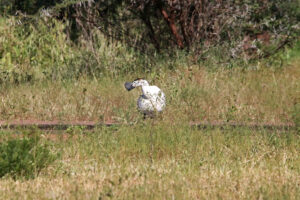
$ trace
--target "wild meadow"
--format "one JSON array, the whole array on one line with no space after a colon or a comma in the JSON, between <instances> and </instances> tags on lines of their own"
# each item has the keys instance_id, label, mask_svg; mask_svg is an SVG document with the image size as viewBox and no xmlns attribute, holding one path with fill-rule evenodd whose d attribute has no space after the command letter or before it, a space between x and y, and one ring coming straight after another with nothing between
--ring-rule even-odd
<instances>
[{"instance_id":1,"label":"wild meadow","mask_svg":"<svg viewBox=\"0 0 300 200\"><path fill-rule=\"evenodd\" d=\"M40 130L35 127L10 129L0 129L0 199L261 199L300 199L300 44L298 40L270 57L261 59L248 59L246 54L236 59L227 59L230 45L225 43L205 49L205 59L198 54L182 50L175 50L171 53L164 52L148 54L127 46L122 42L109 39L102 33L93 30L93 42L79 37L76 45L68 36L65 24L53 19L38 20L34 23L19 25L16 17L5 18L0 16L0 122L8 124L15 121L43 121L112 123L116 125L99 127L88 131L84 126L72 126L66 130ZM133 80L142 76L151 84L159 86L166 93L167 107L157 118L144 120L136 107L136 101L141 92L138 88L128 92L124 87L124 82ZM243 127L234 128L229 126L200 129L190 124L203 123L244 124L259 125L255 128ZM294 127L286 130L264 129L263 125L286 125Z\"/></svg>"},{"instance_id":2,"label":"wild meadow","mask_svg":"<svg viewBox=\"0 0 300 200\"><path fill-rule=\"evenodd\" d=\"M0 196L5 199L145 199L275 199L299 199L299 182L300 164L299 154L300 140L298 133L291 131L280 132L274 131L239 129L217 130L219 129L203 130L193 129L184 124L172 125L167 121L153 123L141 122L133 126L105 127L90 132L77 128L63 132L50 134L45 132L35 131L30 134L38 134L41 138L39 143L47 143L52 154L59 154L57 160L44 169L33 179L19 178L15 180L8 175L1 178L0 185ZM15 131L9 132L1 130L1 140L7 140ZM19 134L24 132L18 130Z\"/></svg>"}]
</instances>

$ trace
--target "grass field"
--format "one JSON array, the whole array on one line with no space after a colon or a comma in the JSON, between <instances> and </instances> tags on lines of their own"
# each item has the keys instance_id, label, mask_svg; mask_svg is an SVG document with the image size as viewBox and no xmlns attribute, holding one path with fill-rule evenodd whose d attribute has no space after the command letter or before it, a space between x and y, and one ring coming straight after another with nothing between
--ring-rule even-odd
<instances>
[{"instance_id":1,"label":"grass field","mask_svg":"<svg viewBox=\"0 0 300 200\"><path fill-rule=\"evenodd\" d=\"M60 153L59 158L34 179L14 179L9 176L2 177L0 181L0 196L4 199L153 199L300 199L300 136L298 130L282 131L254 130L243 128L231 129L233 128L198 130L190 127L190 123L204 121L213 122L217 121L249 123L295 124L299 113L297 109L300 87L299 83L300 75L298 60L293 63L283 68L239 69L223 69L211 71L203 67L192 66L168 72L158 73L153 77L146 77L166 91L168 99L168 106L161 119L143 121L137 111L135 102L139 92L128 93L123 87L124 81L135 77L122 77L116 80L109 78L91 80L84 78L77 80L62 82L37 82L18 85L2 86L1 92L0 119L6 121L18 119L53 120L71 121L76 120L112 122L122 122L124 126L99 128L89 132L82 127L76 127L57 133L51 134L34 130L30 133L40 135L42 143L50 144L51 152ZM0 140L4 141L26 131L22 130L1 130Z\"/></svg>"},{"instance_id":2,"label":"grass field","mask_svg":"<svg viewBox=\"0 0 300 200\"><path fill-rule=\"evenodd\" d=\"M4 54L0 61L0 121L10 122L17 120L60 121L69 122L80 121L105 122L123 124L119 126L97 128L91 131L81 127L75 127L59 132L43 132L36 129L28 130L17 129L11 130L0 130L0 167L6 164L1 158L6 158L7 152L14 157L15 153L1 150L5 142L23 137L40 136L40 144L47 144L51 152L58 155L56 160L38 174L35 169L33 179L27 179L21 176L16 178L8 174L0 178L0 199L296 199L300 199L300 137L299 133L300 117L300 42L296 46L296 50L287 50L269 59L251 62L245 61L243 66L239 66L237 61L232 61L232 68L228 64L217 64L220 60L214 52L208 54L207 62L194 62L190 55L175 55L173 59L158 55L152 57L156 59L153 63L149 57L138 54L118 43L111 43L102 36L93 50L87 48L93 44L75 46L65 35L63 25L55 22L51 30L41 23L38 27L28 26L30 33L28 37L25 28L9 25L5 19L0 19L0 36L0 52ZM136 108L136 100L140 94L138 88L128 93L124 87L124 82L133 80L138 77L145 77L150 83L159 86L167 95L167 108L159 118L144 120ZM281 131L261 129L231 128L198 130L189 125L198 122L282 125L293 125L297 129ZM35 161L28 165L36 165Z\"/></svg>"},{"instance_id":3,"label":"grass field","mask_svg":"<svg viewBox=\"0 0 300 200\"><path fill-rule=\"evenodd\" d=\"M300 70L299 59L290 64L282 68L262 67L258 69L243 69L239 68L233 69L220 68L212 71L204 67L193 65L170 71L158 71L152 75L148 74L146 78L153 84L158 85L166 93L168 105L163 117L172 124L178 121L195 122L205 121L210 122L222 121L227 122L281 124L292 124L296 106L300 101ZM1 89L0 120L6 121L20 119L74 121L78 120L104 122L119 122L123 123L136 122L140 115L136 109L136 101L141 91L137 89L130 92L126 91L123 84L145 74L138 74L133 77L128 75L113 78L109 77L94 79L83 77L78 80L60 81L56 82L46 81L4 86L0 85Z\"/></svg>"},{"instance_id":4,"label":"grass field","mask_svg":"<svg viewBox=\"0 0 300 200\"><path fill-rule=\"evenodd\" d=\"M244 129L210 130L200 131L184 125L171 126L167 123L146 121L133 126L103 128L88 132L79 128L67 131L68 135L57 133L52 135L36 131L35 133L41 135L42 142L50 143L52 152L60 152L60 158L47 168L43 170L37 178L26 180L14 180L9 177L2 178L0 182L0 196L4 199L143 199L294 199L300 199L300 136L295 132L279 132L260 130L256 131ZM12 133L2 131L0 135L2 141L7 139Z\"/></svg>"}]
</instances>

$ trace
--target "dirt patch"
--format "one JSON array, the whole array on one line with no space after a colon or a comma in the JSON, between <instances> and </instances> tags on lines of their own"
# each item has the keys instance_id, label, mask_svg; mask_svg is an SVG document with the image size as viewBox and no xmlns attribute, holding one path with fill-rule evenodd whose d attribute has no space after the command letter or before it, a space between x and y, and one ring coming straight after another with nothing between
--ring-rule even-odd
<instances>
[{"instance_id":1,"label":"dirt patch","mask_svg":"<svg viewBox=\"0 0 300 200\"><path fill-rule=\"evenodd\" d=\"M32 127L36 127L43 130L65 130L71 127L78 126L85 127L85 129L91 129L96 128L96 127L118 125L115 123L111 122L99 123L92 121L67 121L69 122L55 120L51 121L28 120L17 120L15 121L0 121L0 128L5 129L26 128Z\"/></svg>"},{"instance_id":2,"label":"dirt patch","mask_svg":"<svg viewBox=\"0 0 300 200\"><path fill-rule=\"evenodd\" d=\"M42 130L66 130L73 127L84 127L85 130L90 130L98 127L109 126L118 126L123 124L116 123L112 122L98 123L94 121L60 121L56 120L50 121L28 120L17 120L15 121L0 121L0 129L6 129L27 128L34 127L38 128ZM293 130L297 128L294 124L290 123L284 124L276 124L268 123L264 124L250 123L241 123L233 122L229 123L223 122L194 122L190 123L191 127L195 127L199 129L215 128L219 128L224 129L229 127L232 128L243 128L258 129L281 130Z\"/></svg>"}]
</instances>

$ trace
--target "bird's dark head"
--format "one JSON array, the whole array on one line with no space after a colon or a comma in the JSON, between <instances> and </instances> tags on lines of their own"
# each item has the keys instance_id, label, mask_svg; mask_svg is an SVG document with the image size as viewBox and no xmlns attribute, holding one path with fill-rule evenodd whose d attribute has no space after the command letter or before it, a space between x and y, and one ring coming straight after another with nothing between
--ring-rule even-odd
<instances>
[{"instance_id":1,"label":"bird's dark head","mask_svg":"<svg viewBox=\"0 0 300 200\"><path fill-rule=\"evenodd\" d=\"M149 84L146 80L142 78L137 78L139 79L136 79L132 82L127 82L124 84L125 88L129 91L137 87L142 86L149 86Z\"/></svg>"}]
</instances>

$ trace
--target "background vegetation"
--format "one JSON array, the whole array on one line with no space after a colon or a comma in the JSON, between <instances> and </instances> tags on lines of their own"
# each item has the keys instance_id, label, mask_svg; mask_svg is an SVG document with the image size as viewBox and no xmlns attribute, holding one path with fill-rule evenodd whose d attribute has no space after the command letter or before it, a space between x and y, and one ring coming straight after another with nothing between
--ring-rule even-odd
<instances>
[{"instance_id":1,"label":"background vegetation","mask_svg":"<svg viewBox=\"0 0 300 200\"><path fill-rule=\"evenodd\" d=\"M0 0L0 121L27 120L117 122L123 126L99 128L91 132L82 127L74 127L62 132L41 132L37 130L0 130L0 196L6 199L20 198L25 199L110 199L169 199L173 198L184 199L299 199L300 177L299 133L300 115L300 81L299 0L253 1L208 1L204 0L170 1L162 0L86 1L60 0L56 1L32 0L11 1ZM135 90L129 93L125 91L123 83L143 76L152 84L158 85L167 95L167 108L159 119L144 121L136 109L136 99L141 91ZM231 128L199 130L191 128L190 124L199 122L289 125L299 128L282 131L240 128Z\"/></svg>"},{"instance_id":2,"label":"background vegetation","mask_svg":"<svg viewBox=\"0 0 300 200\"><path fill-rule=\"evenodd\" d=\"M84 75L100 78L106 71L110 75L120 74L125 75L137 71L146 73L157 68L169 68L176 69L176 63L203 64L212 68L217 67L243 67L260 59L271 57L274 62L282 62L282 58L277 58L278 52L294 44L299 38L299 29L300 13L298 0L286 1L209 1L203 0L181 1L141 1L54 1L50 2L41 0L7 1L1 0L1 29L0 64L1 82L15 82L48 79L57 80L69 78L77 78Z\"/></svg>"}]
</instances>

